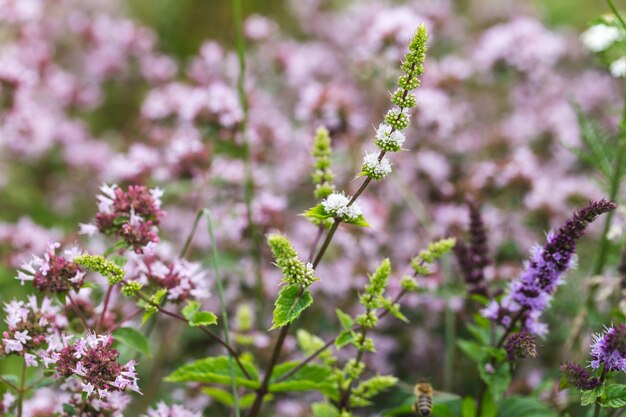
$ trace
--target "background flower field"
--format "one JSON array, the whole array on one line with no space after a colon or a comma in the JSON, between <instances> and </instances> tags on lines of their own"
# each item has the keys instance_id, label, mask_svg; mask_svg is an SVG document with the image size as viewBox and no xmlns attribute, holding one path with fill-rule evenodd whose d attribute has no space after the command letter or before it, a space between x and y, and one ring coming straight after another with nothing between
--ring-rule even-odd
<instances>
[{"instance_id":1,"label":"background flower field","mask_svg":"<svg viewBox=\"0 0 626 417\"><path fill-rule=\"evenodd\" d=\"M577 268L569 271L542 319L548 327L536 344L536 357L516 363L506 395L539 399L553 415L584 416L577 389L558 389L563 362L589 363L593 335L625 321L625 266L620 266L625 214L617 169L625 82L610 65L624 55L622 38L596 55L580 38L592 20L612 11L604 2L528 2L468 0L358 1L308 0L243 2L243 20L239 22L231 1L0 0L0 301L7 304L6 330L15 336L19 299L38 313L55 315L54 330L96 328L106 333L129 325L148 335L149 347L119 347L120 365L107 370L124 374L122 385L143 393L118 393L129 417L152 410L150 416L229 415L228 399L204 383L182 383L162 380L190 361L224 353L223 347L199 331L163 314L142 324L143 310L111 283L111 276L79 259L82 253L114 255L125 250L124 272L131 281L168 290L161 304L193 321L190 304L223 317L216 279L222 277L233 345L241 352L253 352L258 364L268 363L279 332L271 329L273 304L285 275L274 246L266 245L266 235L281 231L305 260L320 228L301 214L317 204L312 146L323 125L333 144L329 160L336 189L350 194L359 189L362 155L377 151L374 141L401 72L400 66L419 23L428 28L429 49L402 151L390 157L392 173L383 181L374 181L358 200L369 227L341 226L314 273L319 280L310 287L315 303L296 321L298 327L327 340L341 331L334 310L359 314L359 296L385 257L394 268L386 290L392 295L402 291L400 277L411 273L411 260L433 240L456 237L458 257L450 254L417 281L421 289L402 298L402 312L410 323L384 318L370 334L377 351L364 357L368 374L394 374L400 382L353 415L377 416L404 403L416 382L426 378L436 390L476 398L480 376L460 341L472 338L470 324L489 298L499 297L522 272L532 248L589 202L609 198L618 206L604 209L578 245ZM51 384L30 390L23 400L23 416L71 415L58 393L74 389ZM276 394L259 415L313 417L310 404L323 398L318 392ZM484 221L479 287L472 286L458 243L473 243L471 210ZM43 264L73 271L66 291L77 290L71 304L57 306L50 281L37 282ZM7 381L20 374L25 358L6 350L0 373ZM111 356L111 339L86 334L82 343L98 355ZM286 339L281 357L295 359L303 357L295 330ZM77 366L66 350L61 373L74 374ZM49 295L49 311L33 288ZM342 362L353 354L342 348L336 354ZM54 264L65 252L70 266ZM128 245L113 248L117 237ZM243 38L236 37L241 22Z\"/></svg>"}]
</instances>

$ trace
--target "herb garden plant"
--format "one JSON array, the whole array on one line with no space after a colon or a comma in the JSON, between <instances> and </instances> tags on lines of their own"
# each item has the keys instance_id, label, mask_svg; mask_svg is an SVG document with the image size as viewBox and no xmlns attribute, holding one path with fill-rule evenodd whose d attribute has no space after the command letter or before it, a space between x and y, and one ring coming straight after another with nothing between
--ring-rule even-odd
<instances>
[{"instance_id":1,"label":"herb garden plant","mask_svg":"<svg viewBox=\"0 0 626 417\"><path fill-rule=\"evenodd\" d=\"M597 70L579 75L581 54L569 53L567 40L526 16L482 28L472 51L464 57L449 52L474 29L456 18L448 2L415 5L370 1L343 8L331 2L295 2L291 5L304 39L289 38L272 20L253 14L243 21L241 0L232 1L236 36L233 54L214 42L205 42L182 70L177 59L159 51L156 36L145 26L117 16L101 2L0 0L0 149L0 187L6 191L0 210L38 213L44 227L23 216L0 225L4 324L0 341L0 417L204 416L348 417L353 416L517 417L592 416L617 417L626 413L626 256L621 205L626 147L626 111L616 112L615 86L626 76L626 22L614 4L580 36L580 42L595 55ZM64 179L53 194L35 180L38 168ZM559 86L588 84L564 98ZM341 28L352 40L327 36ZM88 192L97 181L100 193L93 199Z\"/></svg>"}]
</instances>

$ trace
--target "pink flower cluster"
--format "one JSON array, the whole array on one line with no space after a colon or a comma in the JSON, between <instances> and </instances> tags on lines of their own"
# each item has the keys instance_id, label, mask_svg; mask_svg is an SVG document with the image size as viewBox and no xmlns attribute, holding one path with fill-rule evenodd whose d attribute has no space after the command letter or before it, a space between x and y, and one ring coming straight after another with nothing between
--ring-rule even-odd
<instances>
[{"instance_id":1,"label":"pink flower cluster","mask_svg":"<svg viewBox=\"0 0 626 417\"><path fill-rule=\"evenodd\" d=\"M135 185L129 186L128 191L124 191L115 185L110 186L104 185L100 188L103 194L98 197L98 207L99 211L96 215L94 224L81 224L81 233L92 235L98 232L108 235L117 235L131 248L138 253L142 253L144 247L149 244L159 242L159 238L157 234L157 227L165 213L161 209L161 197L163 192L157 188L150 190L146 186Z\"/></svg>"},{"instance_id":2,"label":"pink flower cluster","mask_svg":"<svg viewBox=\"0 0 626 417\"><path fill-rule=\"evenodd\" d=\"M5 304L4 310L6 314L5 321L9 328L2 333L2 342L0 346L0 355L16 354L24 357L27 366L34 367L39 365L38 359L42 361L46 368L51 364L56 362L55 355L53 351L57 341L58 333L68 325L67 320L58 307L53 306L51 299L44 297L39 305L35 296L28 296L28 303L15 300Z\"/></svg>"},{"instance_id":3,"label":"pink flower cluster","mask_svg":"<svg viewBox=\"0 0 626 417\"><path fill-rule=\"evenodd\" d=\"M130 361L123 366L115 361L119 358L119 352L112 347L113 339L110 335L98 335L90 333L85 337L79 339L60 350L57 365L57 373L66 378L74 376L81 380L82 390L89 396L96 395L101 399L108 397L111 390L123 391L127 388L133 391L140 392L137 384L138 378L135 369L135 361Z\"/></svg>"},{"instance_id":4,"label":"pink flower cluster","mask_svg":"<svg viewBox=\"0 0 626 417\"><path fill-rule=\"evenodd\" d=\"M142 254L129 254L129 259L125 266L128 279L134 280L144 285L152 284L159 288L167 289L167 300L181 302L189 299L202 300L208 298L210 294L208 286L207 274L205 270L199 263L191 262L177 257L171 258L171 251L165 244L152 246Z\"/></svg>"},{"instance_id":5,"label":"pink flower cluster","mask_svg":"<svg viewBox=\"0 0 626 417\"><path fill-rule=\"evenodd\" d=\"M42 258L33 254L30 260L22 264L18 273L17 278L23 285L25 281L32 281L35 288L40 291L45 293L66 292L72 289L77 291L81 288L86 272L78 265L72 259L81 253L78 247L74 246L64 251L64 255L60 256L56 254L56 249L60 248L61 244L57 242L50 242Z\"/></svg>"}]
</instances>

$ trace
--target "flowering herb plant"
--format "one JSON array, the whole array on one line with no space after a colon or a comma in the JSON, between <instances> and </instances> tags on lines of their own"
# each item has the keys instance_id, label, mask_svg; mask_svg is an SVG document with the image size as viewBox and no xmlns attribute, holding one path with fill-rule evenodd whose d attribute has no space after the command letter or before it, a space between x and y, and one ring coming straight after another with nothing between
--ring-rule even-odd
<instances>
[{"instance_id":1,"label":"flowering herb plant","mask_svg":"<svg viewBox=\"0 0 626 417\"><path fill-rule=\"evenodd\" d=\"M480 0L453 2L293 0L287 3L298 34L267 17L254 14L242 19L242 0L229 1L235 23L234 51L212 40L170 54L176 35L156 32L124 14L123 2L0 0L0 216L0 282L3 322L0 341L0 416L33 417L201 416L205 415L323 417L380 416L498 417L621 416L626 410L626 254L622 189L626 151L626 112L616 116L625 69L626 21L612 2L606 1L611 13L593 21L580 37L547 28L523 8L485 10ZM178 1L161 19L180 18L186 6Z\"/></svg>"}]
</instances>

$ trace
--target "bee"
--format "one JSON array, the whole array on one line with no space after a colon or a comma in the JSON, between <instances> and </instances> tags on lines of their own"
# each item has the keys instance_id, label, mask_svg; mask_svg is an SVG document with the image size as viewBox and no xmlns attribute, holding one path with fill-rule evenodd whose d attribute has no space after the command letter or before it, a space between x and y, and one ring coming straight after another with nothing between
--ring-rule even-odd
<instances>
[{"instance_id":1,"label":"bee","mask_svg":"<svg viewBox=\"0 0 626 417\"><path fill-rule=\"evenodd\" d=\"M433 403L432 398L433 394L433 390L431 384L426 382L418 382L414 388L414 392L417 397L417 399L413 405L413 410L415 414L422 417L426 417L431 416Z\"/></svg>"}]
</instances>

